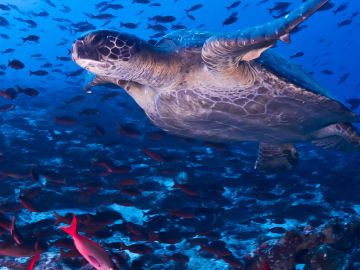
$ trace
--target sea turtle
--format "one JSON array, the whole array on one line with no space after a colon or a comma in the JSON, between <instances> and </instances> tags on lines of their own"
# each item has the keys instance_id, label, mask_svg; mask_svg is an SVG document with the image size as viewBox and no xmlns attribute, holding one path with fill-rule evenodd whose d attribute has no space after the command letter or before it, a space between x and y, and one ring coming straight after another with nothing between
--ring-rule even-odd
<instances>
[{"instance_id":1,"label":"sea turtle","mask_svg":"<svg viewBox=\"0 0 360 270\"><path fill-rule=\"evenodd\" d=\"M179 30L164 36L162 40L154 46L131 34L107 30L93 31L74 42L72 53L73 61L96 76L87 87L107 83L113 83L124 89L145 112L154 124L167 132L183 136L217 142L238 141L252 141L259 142L259 152L255 167L261 170L286 170L292 168L298 162L298 155L293 143L309 141L325 148L347 150L360 149L360 137L356 130L350 123L359 121L358 116L340 103L327 96L323 88L319 85L297 65L290 63L268 49L274 46L278 40L290 43L290 32L325 4L329 0L308 0L302 6L283 17L262 25L230 33L215 34L210 32L193 30Z\"/></svg>"}]
</instances>

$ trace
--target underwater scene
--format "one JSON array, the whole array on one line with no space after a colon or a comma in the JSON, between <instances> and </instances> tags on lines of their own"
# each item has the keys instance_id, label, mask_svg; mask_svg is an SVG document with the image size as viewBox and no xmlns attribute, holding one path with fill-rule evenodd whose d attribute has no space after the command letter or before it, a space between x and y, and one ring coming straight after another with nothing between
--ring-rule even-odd
<instances>
[{"instance_id":1,"label":"underwater scene","mask_svg":"<svg viewBox=\"0 0 360 270\"><path fill-rule=\"evenodd\" d=\"M360 59L360 0L221 0L0 0L0 270L92 270L188 269L195 270L301 270L360 270L360 265Z\"/></svg>"}]
</instances>

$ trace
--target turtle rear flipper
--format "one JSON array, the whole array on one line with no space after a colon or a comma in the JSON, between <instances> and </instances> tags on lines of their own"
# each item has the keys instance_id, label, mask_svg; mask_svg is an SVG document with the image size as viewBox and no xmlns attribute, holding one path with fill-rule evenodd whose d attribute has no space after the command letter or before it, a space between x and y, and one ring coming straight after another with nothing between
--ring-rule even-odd
<instances>
[{"instance_id":1,"label":"turtle rear flipper","mask_svg":"<svg viewBox=\"0 0 360 270\"><path fill-rule=\"evenodd\" d=\"M299 156L295 147L291 144L276 144L260 143L259 148L258 158L255 165L255 169L262 171L274 171L272 172L281 171L286 171L292 168L297 165Z\"/></svg>"},{"instance_id":2,"label":"turtle rear flipper","mask_svg":"<svg viewBox=\"0 0 360 270\"><path fill-rule=\"evenodd\" d=\"M313 138L312 142L316 145L325 149L333 150L348 151L360 151L360 136L359 134L352 124L348 123L338 123L326 127L317 131L313 134Z\"/></svg>"},{"instance_id":3,"label":"turtle rear flipper","mask_svg":"<svg viewBox=\"0 0 360 270\"><path fill-rule=\"evenodd\" d=\"M287 15L281 18L276 19L266 24L226 34L222 34L213 36L206 41L202 49L202 57L208 68L213 71L222 72L236 68L243 61L250 61L258 58L266 49L273 47L276 43L278 39L288 43L290 42L290 32L297 26L304 21L329 1L327 0L309 0L299 8L291 12Z\"/></svg>"}]
</instances>

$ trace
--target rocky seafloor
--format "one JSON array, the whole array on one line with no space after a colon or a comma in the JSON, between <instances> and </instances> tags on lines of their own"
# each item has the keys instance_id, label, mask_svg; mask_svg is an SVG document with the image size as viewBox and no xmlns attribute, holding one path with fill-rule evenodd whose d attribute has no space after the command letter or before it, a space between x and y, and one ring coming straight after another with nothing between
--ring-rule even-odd
<instances>
[{"instance_id":1,"label":"rocky seafloor","mask_svg":"<svg viewBox=\"0 0 360 270\"><path fill-rule=\"evenodd\" d=\"M103 245L122 269L294 269L360 269L359 234L360 197L358 192L360 184L359 166L360 156L355 153L327 152L309 145L299 145L301 160L297 168L289 172L266 174L253 170L257 149L256 144L216 144L180 138L166 134L153 126L127 97L116 90L100 88L92 94L84 96L85 102L68 103L76 94L65 97L54 96L55 102L65 98L63 106L53 108L42 102L40 97L33 103L18 98L18 109L1 114L3 122L1 136L1 161L0 165L1 185L0 211L3 228L15 217L17 230L25 240L27 256L33 256L35 238L42 243L41 256L36 269L92 269L75 250L71 240L59 227L71 222L72 212L80 218L79 232ZM21 269L25 267L28 257L0 256L0 269ZM0 251L15 245L7 230L1 228ZM57 221L54 212L64 217ZM65 109L69 118L62 117ZM67 120L59 123L58 118Z\"/></svg>"}]
</instances>

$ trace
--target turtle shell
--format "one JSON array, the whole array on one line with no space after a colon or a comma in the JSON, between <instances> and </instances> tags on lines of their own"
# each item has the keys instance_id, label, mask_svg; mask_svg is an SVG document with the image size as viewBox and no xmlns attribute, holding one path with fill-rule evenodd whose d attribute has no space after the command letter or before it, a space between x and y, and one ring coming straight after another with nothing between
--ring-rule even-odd
<instances>
[{"instance_id":1,"label":"turtle shell","mask_svg":"<svg viewBox=\"0 0 360 270\"><path fill-rule=\"evenodd\" d=\"M307 73L303 70L300 66L293 63L280 56L271 50L268 50L263 53L256 61L269 70L274 74L285 79L291 83L292 83L314 93L330 97L328 92L323 88Z\"/></svg>"},{"instance_id":2,"label":"turtle shell","mask_svg":"<svg viewBox=\"0 0 360 270\"><path fill-rule=\"evenodd\" d=\"M259 63L274 74L304 89L320 95L324 95L329 97L329 93L323 88L308 74L298 65L291 62L280 56L271 50L267 50L258 59L254 60ZM184 29L175 31L164 36L155 46L165 50L174 51L183 49L188 50L201 50L205 41L215 34L209 31L191 30Z\"/></svg>"}]
</instances>

